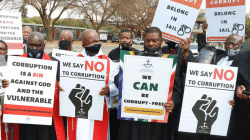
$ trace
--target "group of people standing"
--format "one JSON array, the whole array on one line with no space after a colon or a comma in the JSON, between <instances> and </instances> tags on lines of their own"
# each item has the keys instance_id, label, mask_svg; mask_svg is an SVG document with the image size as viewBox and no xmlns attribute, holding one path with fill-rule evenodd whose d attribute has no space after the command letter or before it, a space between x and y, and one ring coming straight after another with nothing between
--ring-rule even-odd
<instances>
[{"instance_id":1,"label":"group of people standing","mask_svg":"<svg viewBox=\"0 0 250 140\"><path fill-rule=\"evenodd\" d=\"M118 90L119 74L112 61L116 62L120 60L120 51L139 51L132 46L133 32L127 29L122 30L119 34L119 46L111 51L106 57L101 50L101 44L97 33L93 30L86 30L82 32L81 37L82 45L84 49L77 57L93 57L101 59L106 59L109 63L108 68L110 73L107 73L109 80L99 93L100 96L105 96L106 102L110 112L109 119L109 135L108 139L113 140L201 140L211 140L222 139L237 140L235 139L243 140L250 139L250 133L247 132L250 130L250 102L249 97L241 92L250 88L250 51L239 53L242 46L242 38L235 34L229 35L225 44L225 50L217 50L212 46L207 46L205 40L205 33L208 26L205 22L203 28L203 33L198 36L199 51L201 51L196 60L189 49L190 43L190 38L183 39L178 43L170 41L166 42L167 46L161 47L164 41L161 30L156 27L151 27L146 29L144 39L144 48L143 52L147 53L162 54L171 54L178 55L174 86L172 96L172 100L164 103L163 107L170 113L168 123L159 123L127 120L123 119L117 119L117 108L112 106L118 95ZM188 62L204 63L225 66L234 66L238 68L237 88L236 86L234 100L228 102L233 108L227 137L214 136L203 134L193 134L178 132L179 121L184 91L186 71ZM71 140L76 139L76 131L73 137L71 132L75 128L78 122L74 122L74 118L58 116L59 106L54 106L53 117L53 123L51 126L22 124L2 124L2 139L9 139L32 140L55 140L53 139L64 140L68 139ZM27 45L25 52L21 57L31 58L55 61L59 61L51 56L51 54L48 55L44 52L45 46L44 38L39 32L32 32L30 27L25 26L23 29L23 35L24 41ZM72 32L65 30L60 34L59 45L59 49L70 51L74 51L72 45L74 41ZM60 67L58 62L57 82L55 90L55 102L59 102L58 96L60 96L59 92L64 90L60 83ZM4 41L0 40L0 55L7 55L7 45ZM204 61L208 59L202 59L206 53L201 52L210 52L212 53L210 61ZM2 83L4 88L9 87L9 80L3 80ZM55 117L60 121L54 121Z\"/></svg>"}]
</instances>

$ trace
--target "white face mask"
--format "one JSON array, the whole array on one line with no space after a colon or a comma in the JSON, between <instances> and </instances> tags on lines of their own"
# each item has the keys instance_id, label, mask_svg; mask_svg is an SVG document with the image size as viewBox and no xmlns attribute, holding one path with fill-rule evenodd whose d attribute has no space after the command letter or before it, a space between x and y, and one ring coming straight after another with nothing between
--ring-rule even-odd
<instances>
[{"instance_id":1,"label":"white face mask","mask_svg":"<svg viewBox=\"0 0 250 140\"><path fill-rule=\"evenodd\" d=\"M240 48L236 50L231 49L227 49L226 52L229 57L234 56L240 52Z\"/></svg>"}]
</instances>

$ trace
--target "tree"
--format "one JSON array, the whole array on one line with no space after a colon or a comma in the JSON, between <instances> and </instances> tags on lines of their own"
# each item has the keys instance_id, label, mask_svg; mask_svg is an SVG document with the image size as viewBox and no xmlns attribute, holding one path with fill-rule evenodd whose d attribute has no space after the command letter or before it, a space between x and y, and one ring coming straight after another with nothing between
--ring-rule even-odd
<instances>
[{"instance_id":1,"label":"tree","mask_svg":"<svg viewBox=\"0 0 250 140\"><path fill-rule=\"evenodd\" d=\"M146 28L151 25L157 7L158 1L159 0L135 0L134 11L135 11L133 16L131 17L133 22L134 23L136 28L139 29L146 31Z\"/></svg>"},{"instance_id":2,"label":"tree","mask_svg":"<svg viewBox=\"0 0 250 140\"><path fill-rule=\"evenodd\" d=\"M53 40L52 35L54 28L55 23L61 16L66 10L71 9L76 7L77 5L78 0L23 0L24 5L29 5L35 8L38 12L41 18L45 29L47 34L47 39L48 41L52 41ZM58 15L55 19L52 19L52 15L56 10L60 10L59 14ZM50 26L51 24L51 28Z\"/></svg>"},{"instance_id":3,"label":"tree","mask_svg":"<svg viewBox=\"0 0 250 140\"><path fill-rule=\"evenodd\" d=\"M247 39L245 40L250 39L250 11L246 16L246 21L245 28L246 26L245 31L245 37Z\"/></svg>"},{"instance_id":4,"label":"tree","mask_svg":"<svg viewBox=\"0 0 250 140\"><path fill-rule=\"evenodd\" d=\"M119 6L111 20L112 20L114 25L121 30L125 28L131 28L131 30L136 31L133 29L136 29L138 31L145 31L147 27L149 27L153 20L154 15L158 2L158 0L118 0Z\"/></svg>"},{"instance_id":5,"label":"tree","mask_svg":"<svg viewBox=\"0 0 250 140\"><path fill-rule=\"evenodd\" d=\"M117 10L115 12L111 19L113 24L118 28L121 30L127 28L133 24L132 22L132 18L130 17L132 17L134 12L135 12L133 8L134 8L134 5L129 3L132 1L130 0L118 0Z\"/></svg>"},{"instance_id":6,"label":"tree","mask_svg":"<svg viewBox=\"0 0 250 140\"><path fill-rule=\"evenodd\" d=\"M0 0L0 10L4 10L2 9L7 10L14 10L19 9L21 4L22 4L22 1L18 0Z\"/></svg>"},{"instance_id":7,"label":"tree","mask_svg":"<svg viewBox=\"0 0 250 140\"><path fill-rule=\"evenodd\" d=\"M22 5L19 10L20 13L21 11L21 14L22 18L26 18L27 16L28 9L24 6L26 5Z\"/></svg>"},{"instance_id":8,"label":"tree","mask_svg":"<svg viewBox=\"0 0 250 140\"><path fill-rule=\"evenodd\" d=\"M86 1L81 1L81 5L79 8L80 15L81 13L87 21L88 20L93 26L97 33L99 33L99 31L107 22L110 18L115 12L117 8L117 4L116 0L88 0L88 4L86 7Z\"/></svg>"}]
</instances>

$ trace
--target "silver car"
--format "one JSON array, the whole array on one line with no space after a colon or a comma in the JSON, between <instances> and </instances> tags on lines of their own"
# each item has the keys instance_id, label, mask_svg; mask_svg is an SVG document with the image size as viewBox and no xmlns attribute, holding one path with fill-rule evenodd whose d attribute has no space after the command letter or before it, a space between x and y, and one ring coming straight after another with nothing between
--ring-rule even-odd
<instances>
[{"instance_id":1,"label":"silver car","mask_svg":"<svg viewBox=\"0 0 250 140\"><path fill-rule=\"evenodd\" d=\"M139 38L135 38L133 41L134 45L135 44L143 45L144 43L144 41L143 40Z\"/></svg>"}]
</instances>

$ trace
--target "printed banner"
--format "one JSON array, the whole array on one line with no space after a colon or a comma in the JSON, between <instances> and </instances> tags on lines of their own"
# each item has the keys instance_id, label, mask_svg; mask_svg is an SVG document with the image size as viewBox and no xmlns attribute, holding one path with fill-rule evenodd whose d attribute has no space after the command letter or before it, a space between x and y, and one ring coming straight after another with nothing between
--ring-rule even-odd
<instances>
[{"instance_id":1,"label":"printed banner","mask_svg":"<svg viewBox=\"0 0 250 140\"><path fill-rule=\"evenodd\" d=\"M246 8L246 4L245 0L206 0L206 16L207 22L209 26L206 32L206 37L207 42L225 42L227 38L230 34L237 34L241 36L242 36L244 42L245 36L245 26Z\"/></svg>"},{"instance_id":2,"label":"printed banner","mask_svg":"<svg viewBox=\"0 0 250 140\"><path fill-rule=\"evenodd\" d=\"M57 62L55 61L42 60L38 59L9 56L8 58L8 62L5 75L10 82L9 87L5 89L4 105L3 114L3 122L8 123L16 123L33 124L48 125L52 125L52 121L53 107L55 87L57 66Z\"/></svg>"},{"instance_id":3,"label":"printed banner","mask_svg":"<svg viewBox=\"0 0 250 140\"><path fill-rule=\"evenodd\" d=\"M22 22L21 13L14 13L0 10L0 40L4 40L7 43L8 47L8 55L21 55L24 53L23 50L23 46L22 27Z\"/></svg>"},{"instance_id":4,"label":"printed banner","mask_svg":"<svg viewBox=\"0 0 250 140\"><path fill-rule=\"evenodd\" d=\"M137 56L125 55L124 58L123 83L122 106L122 112L121 117L129 118L152 119L160 120L164 120L165 114L165 110L162 105L167 101L168 97L170 81L171 73L171 69L173 65L173 59L164 58L149 57Z\"/></svg>"},{"instance_id":5,"label":"printed banner","mask_svg":"<svg viewBox=\"0 0 250 140\"><path fill-rule=\"evenodd\" d=\"M64 56L60 58L60 83L62 87L63 87L65 91L60 91L60 115L63 116L75 117L87 119L98 120L102 120L103 118L104 96L99 95L101 88L105 86L106 75L107 71L107 60L102 59L79 57Z\"/></svg>"},{"instance_id":6,"label":"printed banner","mask_svg":"<svg viewBox=\"0 0 250 140\"><path fill-rule=\"evenodd\" d=\"M181 115L179 129L179 131L185 132L196 133L200 133L214 135L227 136L228 127L231 113L231 107L228 102L229 100L233 100L236 84L238 68L234 67L229 67L206 64L190 63L189 61L188 65L186 77L184 94Z\"/></svg>"},{"instance_id":7,"label":"printed banner","mask_svg":"<svg viewBox=\"0 0 250 140\"><path fill-rule=\"evenodd\" d=\"M172 67L171 68L171 75L169 89L167 101L171 101L172 94L174 82L176 66L177 61L177 57L176 55L162 54L154 54L141 52L125 51L121 51L120 54L120 61L119 78L119 87L118 106L118 110L117 117L118 119L135 121L152 122L163 123L167 123L168 121L168 117L169 113L167 112L165 112L164 120L145 119L137 118L138 117L127 118L121 117L122 111L122 106L123 102L122 98L123 80L124 60L124 56L126 55L130 55L147 56L152 57L167 58L172 59L173 63Z\"/></svg>"},{"instance_id":8,"label":"printed banner","mask_svg":"<svg viewBox=\"0 0 250 140\"><path fill-rule=\"evenodd\" d=\"M192 29L194 25L199 12L200 7L202 3L202 0L159 0L159 1L155 14L152 24L152 27L158 27L162 32L162 34L163 38L174 41L174 42L178 42L182 39L185 39L190 36Z\"/></svg>"},{"instance_id":9,"label":"printed banner","mask_svg":"<svg viewBox=\"0 0 250 140\"><path fill-rule=\"evenodd\" d=\"M80 53L76 52L69 51L57 49L53 49L52 54L53 57L58 59L59 61L60 59L60 57L65 56L76 56Z\"/></svg>"}]
</instances>

